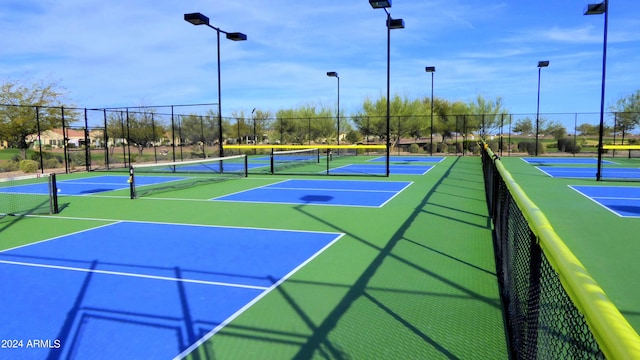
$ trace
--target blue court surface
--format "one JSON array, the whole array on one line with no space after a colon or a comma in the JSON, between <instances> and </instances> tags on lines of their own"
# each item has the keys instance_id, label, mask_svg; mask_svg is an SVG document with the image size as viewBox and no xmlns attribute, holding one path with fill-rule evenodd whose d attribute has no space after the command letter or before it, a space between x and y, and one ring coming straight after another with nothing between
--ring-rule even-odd
<instances>
[{"instance_id":1,"label":"blue court surface","mask_svg":"<svg viewBox=\"0 0 640 360\"><path fill-rule=\"evenodd\" d=\"M444 157L410 156L390 156L390 162L397 163L408 163L419 162L436 163L444 161ZM371 162L386 162L386 156L382 156L366 161Z\"/></svg>"},{"instance_id":2,"label":"blue court surface","mask_svg":"<svg viewBox=\"0 0 640 360\"><path fill-rule=\"evenodd\" d=\"M21 348L0 351L11 358L30 359L57 358L98 359L167 359L183 356L215 333L340 238L344 234L332 233L131 222L120 222L0 252L1 292L0 339L23 339ZM35 348L27 346L30 339L47 340L47 346Z\"/></svg>"},{"instance_id":3,"label":"blue court surface","mask_svg":"<svg viewBox=\"0 0 640 360\"><path fill-rule=\"evenodd\" d=\"M535 157L533 158L522 158L522 160L528 163L533 164L547 164L551 165L556 164L566 165L575 164L586 164L593 165L597 164L597 158L573 157ZM615 164L617 163L606 160L602 160L602 164Z\"/></svg>"},{"instance_id":4,"label":"blue court surface","mask_svg":"<svg viewBox=\"0 0 640 360\"><path fill-rule=\"evenodd\" d=\"M569 186L574 190L585 196L612 212L622 217L640 217L640 187L622 186Z\"/></svg>"},{"instance_id":5,"label":"blue court surface","mask_svg":"<svg viewBox=\"0 0 640 360\"><path fill-rule=\"evenodd\" d=\"M57 180L58 194L61 195L78 196L87 195L117 190L129 189L128 175L106 175L102 176L64 180ZM0 188L0 192L10 193L33 194L49 194L48 183L38 183L36 184L29 184ZM173 176L136 176L136 182L137 186L141 186L179 181L185 179L185 177Z\"/></svg>"},{"instance_id":6,"label":"blue court surface","mask_svg":"<svg viewBox=\"0 0 640 360\"><path fill-rule=\"evenodd\" d=\"M344 166L329 169L329 173L334 174L358 174L381 175L386 175L386 165L372 164L352 164ZM424 175L433 168L433 165L422 166L418 165L409 165L389 164L389 170L390 174L401 175Z\"/></svg>"},{"instance_id":7,"label":"blue court surface","mask_svg":"<svg viewBox=\"0 0 640 360\"><path fill-rule=\"evenodd\" d=\"M537 166L536 168L548 175L552 177L569 178L596 178L597 167L566 167L544 166ZM623 168L601 167L601 175L603 178L616 179L640 179L640 168Z\"/></svg>"},{"instance_id":8,"label":"blue court surface","mask_svg":"<svg viewBox=\"0 0 640 360\"><path fill-rule=\"evenodd\" d=\"M347 206L370 207L382 207L406 188L412 184L411 182L389 181L328 180L287 180L272 184L212 199L216 201L248 202L259 203L271 203L309 205Z\"/></svg>"},{"instance_id":9,"label":"blue court surface","mask_svg":"<svg viewBox=\"0 0 640 360\"><path fill-rule=\"evenodd\" d=\"M78 179L62 180L57 182L59 195L87 195L117 190L129 189L128 175L106 175L102 176ZM185 177L175 176L135 176L136 186L141 186L155 184L172 182L185 179Z\"/></svg>"}]
</instances>

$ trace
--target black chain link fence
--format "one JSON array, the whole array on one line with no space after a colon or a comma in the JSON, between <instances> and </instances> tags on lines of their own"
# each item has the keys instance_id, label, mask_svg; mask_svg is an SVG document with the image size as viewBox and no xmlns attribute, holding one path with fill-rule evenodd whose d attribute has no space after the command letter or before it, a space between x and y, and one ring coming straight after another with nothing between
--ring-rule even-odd
<instances>
[{"instance_id":1,"label":"black chain link fence","mask_svg":"<svg viewBox=\"0 0 640 360\"><path fill-rule=\"evenodd\" d=\"M598 344L583 315L568 295L561 282L559 275L550 264L541 247L523 212L519 207L494 162L496 158L485 151L482 155L484 173L488 204L495 225L495 251L500 285L504 303L511 355L515 359L604 359L605 357Z\"/></svg>"}]
</instances>

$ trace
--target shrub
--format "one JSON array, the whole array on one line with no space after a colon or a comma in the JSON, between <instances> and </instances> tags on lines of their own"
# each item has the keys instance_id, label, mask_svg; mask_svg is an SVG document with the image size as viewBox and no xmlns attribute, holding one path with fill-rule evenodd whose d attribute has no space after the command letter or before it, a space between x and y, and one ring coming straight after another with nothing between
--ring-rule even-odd
<instances>
[{"instance_id":1,"label":"shrub","mask_svg":"<svg viewBox=\"0 0 640 360\"><path fill-rule=\"evenodd\" d=\"M409 152L412 153L419 153L420 151L420 147L415 143L411 143L409 147Z\"/></svg>"},{"instance_id":2,"label":"shrub","mask_svg":"<svg viewBox=\"0 0 640 360\"><path fill-rule=\"evenodd\" d=\"M50 169L57 168L62 164L55 158L49 158L44 161L44 168L46 169Z\"/></svg>"},{"instance_id":3,"label":"shrub","mask_svg":"<svg viewBox=\"0 0 640 360\"><path fill-rule=\"evenodd\" d=\"M518 150L521 152L526 152L530 155L535 155L536 151L536 148L535 141L521 141L518 145ZM538 142L538 155L546 153L545 152L546 148L545 149L545 144L539 141Z\"/></svg>"},{"instance_id":4,"label":"shrub","mask_svg":"<svg viewBox=\"0 0 640 360\"><path fill-rule=\"evenodd\" d=\"M579 144L574 144L574 140L565 138L563 139L559 139L557 143L558 150L564 152L572 153L576 153L580 152L581 148Z\"/></svg>"},{"instance_id":5,"label":"shrub","mask_svg":"<svg viewBox=\"0 0 640 360\"><path fill-rule=\"evenodd\" d=\"M442 142L443 143L437 143L436 146L437 144L436 148L438 153L446 153L448 149L448 145L446 143Z\"/></svg>"},{"instance_id":6,"label":"shrub","mask_svg":"<svg viewBox=\"0 0 640 360\"><path fill-rule=\"evenodd\" d=\"M36 161L32 160L22 160L19 166L20 170L26 173L33 173L37 172L38 168L38 164Z\"/></svg>"},{"instance_id":7,"label":"shrub","mask_svg":"<svg viewBox=\"0 0 640 360\"><path fill-rule=\"evenodd\" d=\"M86 157L84 152L69 152L69 161L72 166L85 166L86 164Z\"/></svg>"},{"instance_id":8,"label":"shrub","mask_svg":"<svg viewBox=\"0 0 640 360\"><path fill-rule=\"evenodd\" d=\"M10 172L19 170L19 162L17 161L7 161L5 162L0 162L0 172Z\"/></svg>"}]
</instances>

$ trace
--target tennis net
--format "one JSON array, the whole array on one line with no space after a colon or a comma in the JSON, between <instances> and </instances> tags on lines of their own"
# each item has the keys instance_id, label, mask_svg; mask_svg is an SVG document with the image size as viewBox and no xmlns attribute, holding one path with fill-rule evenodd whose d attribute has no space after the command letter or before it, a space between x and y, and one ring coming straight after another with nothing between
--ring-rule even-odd
<instances>
[{"instance_id":1,"label":"tennis net","mask_svg":"<svg viewBox=\"0 0 640 360\"><path fill-rule=\"evenodd\" d=\"M309 164L320 164L320 152L318 148L311 148L307 149L279 151L272 149L270 159L271 172L275 174L278 170L285 169L297 166L301 166Z\"/></svg>"},{"instance_id":2,"label":"tennis net","mask_svg":"<svg viewBox=\"0 0 640 360\"><path fill-rule=\"evenodd\" d=\"M249 158L249 172L253 174L308 175L385 176L388 162L384 160L387 153L386 145L336 145L326 144L292 145L271 144L267 145L225 145L225 153L247 154Z\"/></svg>"},{"instance_id":3,"label":"tennis net","mask_svg":"<svg viewBox=\"0 0 640 360\"><path fill-rule=\"evenodd\" d=\"M36 175L28 175L16 177L0 179L0 216L13 215L17 216L35 214L54 214L58 213L58 203L56 179L56 174L38 174Z\"/></svg>"},{"instance_id":4,"label":"tennis net","mask_svg":"<svg viewBox=\"0 0 640 360\"><path fill-rule=\"evenodd\" d=\"M248 164L246 155L239 155L219 158L213 158L201 160L132 165L129 170L130 198L134 199L158 192L185 189L196 185L228 180L233 178L246 177L248 173Z\"/></svg>"}]
</instances>

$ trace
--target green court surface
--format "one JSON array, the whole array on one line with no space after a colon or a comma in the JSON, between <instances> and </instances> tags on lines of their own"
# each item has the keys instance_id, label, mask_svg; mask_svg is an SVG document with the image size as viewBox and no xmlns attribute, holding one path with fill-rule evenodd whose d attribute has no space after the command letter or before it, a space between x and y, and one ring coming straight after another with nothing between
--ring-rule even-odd
<instances>
[{"instance_id":1,"label":"green court surface","mask_svg":"<svg viewBox=\"0 0 640 360\"><path fill-rule=\"evenodd\" d=\"M164 192L134 200L129 199L127 189L86 196L60 196L61 213L53 216L29 217L6 217L0 221L0 247L4 249L47 239L122 220L180 224L196 224L341 233L345 235L268 294L250 306L197 348L188 358L203 359L508 359L502 307L495 270L491 225L486 204L480 157L447 157L424 175L393 175L389 178L354 176L301 176L296 178L335 180L408 181L413 183L381 208L209 201L216 197L279 182L296 176L252 174L247 177ZM546 178L532 170L530 165L505 160L534 201L545 207L561 235L635 325L640 322L638 292L625 276L623 264L632 266L638 245L631 242L640 229L639 221L633 227L624 219L611 219L597 208L562 186L568 181ZM59 175L59 181L88 174ZM602 253L612 254L603 262Z\"/></svg>"},{"instance_id":2,"label":"green court surface","mask_svg":"<svg viewBox=\"0 0 640 360\"><path fill-rule=\"evenodd\" d=\"M516 157L502 157L501 161L530 198L544 213L559 236L582 263L635 330L640 333L640 289L637 285L637 274L640 274L640 264L637 260L640 249L640 217L620 217L607 209L568 187L573 185L639 187L639 182L603 181L595 181L596 167L592 165L594 175L591 179L561 178L550 177L536 169L534 165L528 164ZM620 163L619 167L638 166L637 159L606 159Z\"/></svg>"}]
</instances>

